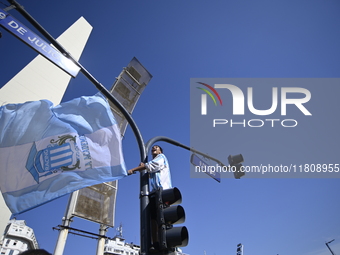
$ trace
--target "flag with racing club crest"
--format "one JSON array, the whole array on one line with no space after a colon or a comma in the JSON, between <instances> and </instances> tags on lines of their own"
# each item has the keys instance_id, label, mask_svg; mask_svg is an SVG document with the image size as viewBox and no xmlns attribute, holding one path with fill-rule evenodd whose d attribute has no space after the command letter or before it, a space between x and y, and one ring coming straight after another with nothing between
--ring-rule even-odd
<instances>
[{"instance_id":1,"label":"flag with racing club crest","mask_svg":"<svg viewBox=\"0 0 340 255\"><path fill-rule=\"evenodd\" d=\"M9 104L0 107L0 188L6 203L13 214L17 214L31 209L52 200L84 187L115 180L126 176L126 170L122 150L120 132L109 105L104 96L99 93L93 96L77 98L54 107L49 100L43 100L18 104Z\"/></svg>"}]
</instances>

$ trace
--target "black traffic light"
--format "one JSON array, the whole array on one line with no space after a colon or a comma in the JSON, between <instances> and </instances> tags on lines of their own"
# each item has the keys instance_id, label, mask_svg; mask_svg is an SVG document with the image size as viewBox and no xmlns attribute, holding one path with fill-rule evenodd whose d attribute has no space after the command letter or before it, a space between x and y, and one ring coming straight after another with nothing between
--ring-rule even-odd
<instances>
[{"instance_id":1,"label":"black traffic light","mask_svg":"<svg viewBox=\"0 0 340 255\"><path fill-rule=\"evenodd\" d=\"M231 170L234 174L235 179L239 179L246 174L244 173L246 172L242 171L242 164L241 164L244 160L242 154L237 154L239 155L233 155L235 156L229 155L228 160Z\"/></svg>"},{"instance_id":2,"label":"black traffic light","mask_svg":"<svg viewBox=\"0 0 340 255\"><path fill-rule=\"evenodd\" d=\"M180 192L178 188L173 188L164 190L161 188L154 192L150 194L150 203L151 207L150 209L151 219L152 245L153 249L157 252L163 252L161 254L166 254L173 251L175 247L180 247L187 246L189 237L187 228L185 226L173 227L174 224L179 224L185 222L185 212L183 208L180 204L182 201L182 197Z\"/></svg>"},{"instance_id":3,"label":"black traffic light","mask_svg":"<svg viewBox=\"0 0 340 255\"><path fill-rule=\"evenodd\" d=\"M235 254L239 255L243 255L243 246L240 242L237 246L237 253Z\"/></svg>"}]
</instances>

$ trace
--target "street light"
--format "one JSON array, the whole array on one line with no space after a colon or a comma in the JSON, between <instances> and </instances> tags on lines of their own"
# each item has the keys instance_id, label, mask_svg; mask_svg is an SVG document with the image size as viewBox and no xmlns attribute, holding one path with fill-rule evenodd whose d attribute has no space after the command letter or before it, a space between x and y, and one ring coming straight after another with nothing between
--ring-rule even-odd
<instances>
[{"instance_id":1,"label":"street light","mask_svg":"<svg viewBox=\"0 0 340 255\"><path fill-rule=\"evenodd\" d=\"M334 241L336 239L334 239L330 241L325 243L328 248L330 251L332 255L336 255L335 254L331 249L328 244Z\"/></svg>"},{"instance_id":2,"label":"street light","mask_svg":"<svg viewBox=\"0 0 340 255\"><path fill-rule=\"evenodd\" d=\"M243 156L240 154L236 155L233 155L235 156L229 155L228 160L229 163L233 173L234 173L234 175L235 179L239 179L246 174L242 171L242 164L240 163L244 162Z\"/></svg>"}]
</instances>

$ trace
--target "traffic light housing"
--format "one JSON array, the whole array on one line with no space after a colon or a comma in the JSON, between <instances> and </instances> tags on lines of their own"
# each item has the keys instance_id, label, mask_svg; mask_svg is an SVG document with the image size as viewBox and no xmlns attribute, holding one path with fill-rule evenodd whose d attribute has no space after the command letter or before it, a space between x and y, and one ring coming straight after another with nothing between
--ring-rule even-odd
<instances>
[{"instance_id":1,"label":"traffic light housing","mask_svg":"<svg viewBox=\"0 0 340 255\"><path fill-rule=\"evenodd\" d=\"M236 255L243 255L243 246L240 242L237 246L237 251Z\"/></svg>"},{"instance_id":2,"label":"traffic light housing","mask_svg":"<svg viewBox=\"0 0 340 255\"><path fill-rule=\"evenodd\" d=\"M182 224L185 220L185 212L183 208L180 204L182 201L182 197L180 192L178 188L173 188L164 190L160 188L154 192L150 194L151 216L152 247L159 252L164 252L158 254L166 254L173 251L175 247L180 247L187 246L189 237L187 228L184 226L173 227L174 224Z\"/></svg>"},{"instance_id":3,"label":"traffic light housing","mask_svg":"<svg viewBox=\"0 0 340 255\"><path fill-rule=\"evenodd\" d=\"M239 155L233 155L235 156L229 155L228 160L230 166L232 171L233 171L235 179L239 179L246 174L242 171L241 172L242 164L241 164L244 160L242 154L237 154Z\"/></svg>"}]
</instances>

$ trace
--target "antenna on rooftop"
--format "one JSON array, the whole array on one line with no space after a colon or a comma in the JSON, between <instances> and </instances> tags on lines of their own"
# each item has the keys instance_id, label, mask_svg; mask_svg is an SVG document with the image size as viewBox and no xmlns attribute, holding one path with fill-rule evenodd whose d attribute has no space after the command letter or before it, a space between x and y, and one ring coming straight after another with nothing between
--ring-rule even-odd
<instances>
[{"instance_id":1,"label":"antenna on rooftop","mask_svg":"<svg viewBox=\"0 0 340 255\"><path fill-rule=\"evenodd\" d=\"M121 222L119 226L116 230L118 231L118 237L121 237L122 239L123 235L123 227Z\"/></svg>"}]
</instances>

